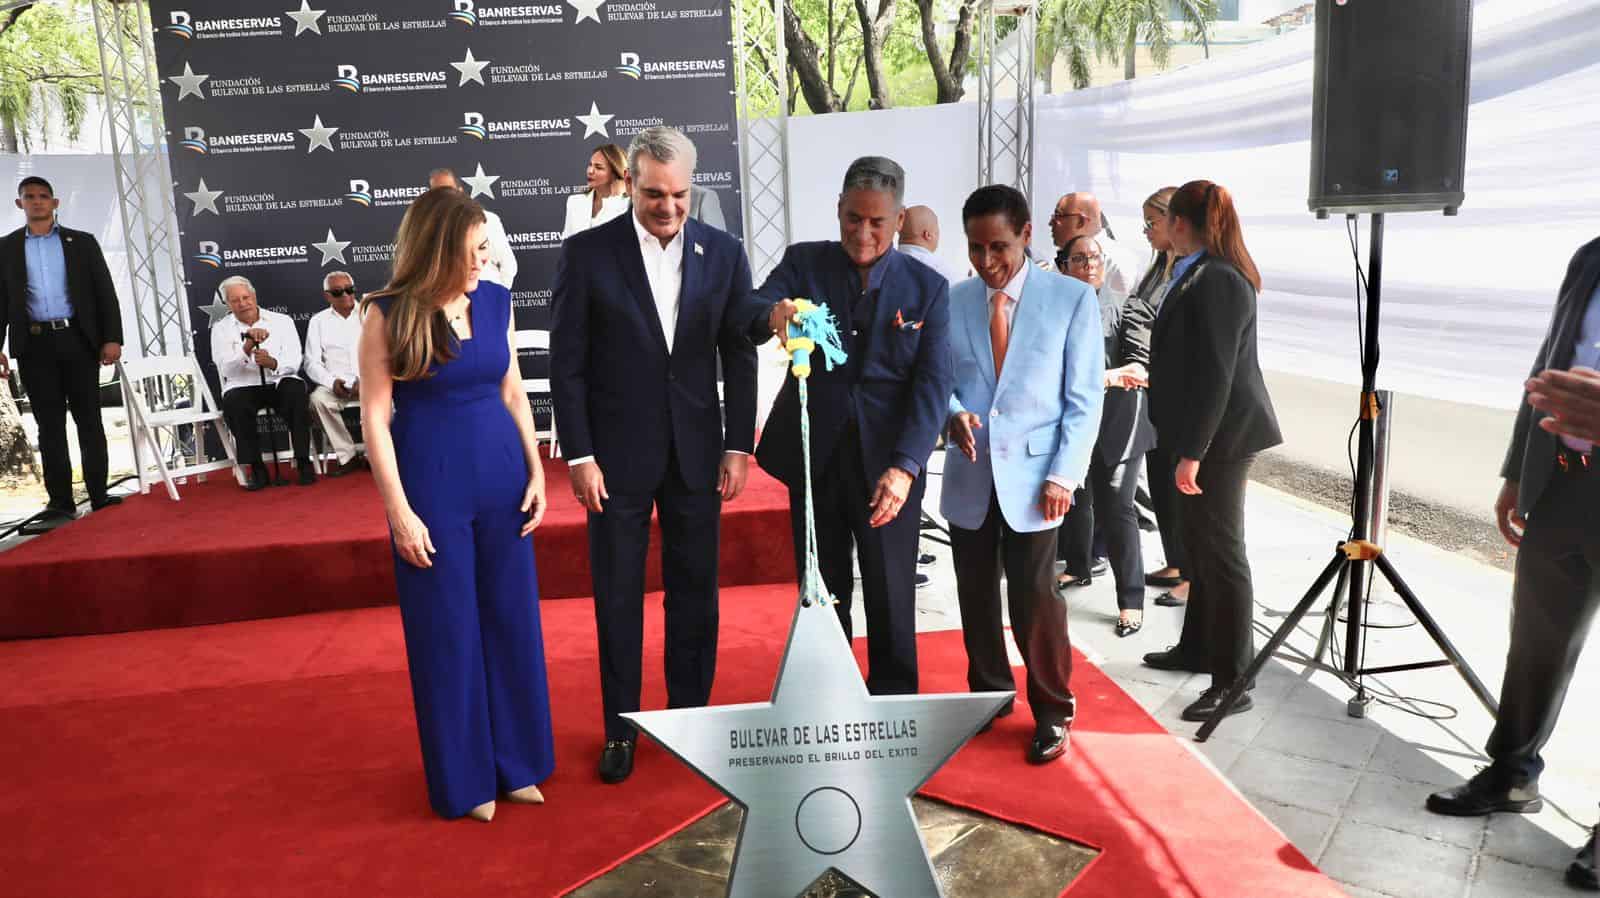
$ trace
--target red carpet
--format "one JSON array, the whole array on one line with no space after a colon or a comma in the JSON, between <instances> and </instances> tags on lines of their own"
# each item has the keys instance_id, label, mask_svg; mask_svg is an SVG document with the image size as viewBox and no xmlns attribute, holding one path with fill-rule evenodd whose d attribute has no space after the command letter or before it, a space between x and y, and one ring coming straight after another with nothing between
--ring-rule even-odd
<instances>
[{"instance_id":1,"label":"red carpet","mask_svg":"<svg viewBox=\"0 0 1600 898\"><path fill-rule=\"evenodd\" d=\"M386 518L370 475L360 473L303 488L287 487L246 494L231 479L214 474L206 483L183 486L176 504L159 489L98 513L0 555L0 639L106 633L215 623L392 604L395 594ZM728 586L794 581L787 489L752 465L747 491L723 511L721 560L722 584ZM543 598L590 596L585 513L572 496L564 463L546 462L550 510L534 539ZM648 589L660 589L658 540L652 541Z\"/></svg>"},{"instance_id":2,"label":"red carpet","mask_svg":"<svg viewBox=\"0 0 1600 898\"><path fill-rule=\"evenodd\" d=\"M642 746L636 776L621 787L601 786L591 770L601 739L592 613L588 602L543 603L559 763L544 807L503 805L493 824L438 821L427 808L396 610L372 609L210 627L0 644L0 764L8 785L0 799L0 864L9 894L30 896L424 896L557 895L586 880L719 803L716 792L651 744ZM1317 898L1342 894L1259 815L1092 666L1080 659L1074 684L1081 701L1070 762L1037 769L1023 764L1026 708L968 746L929 786L929 794L1090 843L1103 852L1067 893L1070 898ZM769 695L792 608L792 585L725 590L716 702L763 700ZM925 691L961 690L965 662L959 632L922 637ZM646 706L661 706L659 596L648 617Z\"/></svg>"}]
</instances>

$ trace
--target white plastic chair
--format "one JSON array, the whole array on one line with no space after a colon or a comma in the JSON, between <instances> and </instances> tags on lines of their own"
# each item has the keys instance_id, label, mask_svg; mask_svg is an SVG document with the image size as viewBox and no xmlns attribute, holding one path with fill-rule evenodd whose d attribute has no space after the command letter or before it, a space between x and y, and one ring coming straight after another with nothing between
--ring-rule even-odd
<instances>
[{"instance_id":1,"label":"white plastic chair","mask_svg":"<svg viewBox=\"0 0 1600 898\"><path fill-rule=\"evenodd\" d=\"M550 344L550 330L517 330L516 335L516 347L520 358L524 351L543 350L548 352ZM548 440L550 447L550 457L555 458L561 457L558 434L554 410L552 405L548 430L536 431L537 439ZM552 391L550 378L523 378L522 383L524 392L532 396L550 396Z\"/></svg>"},{"instance_id":2,"label":"white plastic chair","mask_svg":"<svg viewBox=\"0 0 1600 898\"><path fill-rule=\"evenodd\" d=\"M234 442L219 406L213 398L197 361L193 356L160 356L120 361L117 366L134 449L134 463L141 493L148 493L155 482L163 483L172 501L180 499L175 483L192 475L199 482L211 471L231 471L242 485L243 481L237 468ZM205 427L215 427L226 458L212 459L205 456ZM187 440L180 429L190 428Z\"/></svg>"}]
</instances>

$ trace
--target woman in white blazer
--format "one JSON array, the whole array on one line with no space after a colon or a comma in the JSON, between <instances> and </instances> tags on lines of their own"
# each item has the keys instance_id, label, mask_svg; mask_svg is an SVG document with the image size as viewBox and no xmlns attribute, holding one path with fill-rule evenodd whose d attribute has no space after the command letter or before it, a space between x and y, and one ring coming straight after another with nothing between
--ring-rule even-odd
<instances>
[{"instance_id":1,"label":"woman in white blazer","mask_svg":"<svg viewBox=\"0 0 1600 898\"><path fill-rule=\"evenodd\" d=\"M568 198L562 236L563 240L577 233L605 223L623 214L630 206L625 184L626 162L622 149L613 144L605 144L594 151L590 158L586 174L588 189Z\"/></svg>"}]
</instances>

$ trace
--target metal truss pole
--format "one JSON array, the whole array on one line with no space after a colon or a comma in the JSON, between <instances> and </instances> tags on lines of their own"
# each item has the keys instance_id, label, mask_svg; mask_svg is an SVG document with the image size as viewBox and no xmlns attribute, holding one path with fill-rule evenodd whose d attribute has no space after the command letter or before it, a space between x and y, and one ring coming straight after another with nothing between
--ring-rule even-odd
<instances>
[{"instance_id":1,"label":"metal truss pole","mask_svg":"<svg viewBox=\"0 0 1600 898\"><path fill-rule=\"evenodd\" d=\"M129 298L135 310L140 349L142 355L189 354L192 350L170 171L163 155L164 135L148 5L140 0L93 0L92 5L104 84L114 168L132 294Z\"/></svg>"},{"instance_id":2,"label":"metal truss pole","mask_svg":"<svg viewBox=\"0 0 1600 898\"><path fill-rule=\"evenodd\" d=\"M745 245L755 283L760 284L781 259L790 240L788 140L788 71L784 31L785 0L737 0L734 56L737 80L740 171Z\"/></svg>"},{"instance_id":3,"label":"metal truss pole","mask_svg":"<svg viewBox=\"0 0 1600 898\"><path fill-rule=\"evenodd\" d=\"M1033 143L1037 70L1037 11L1034 0L990 0L980 9L979 31L978 164L979 184L1008 183L1021 191L1033 203ZM998 36L999 19L1013 19L1016 27L1002 40Z\"/></svg>"}]
</instances>

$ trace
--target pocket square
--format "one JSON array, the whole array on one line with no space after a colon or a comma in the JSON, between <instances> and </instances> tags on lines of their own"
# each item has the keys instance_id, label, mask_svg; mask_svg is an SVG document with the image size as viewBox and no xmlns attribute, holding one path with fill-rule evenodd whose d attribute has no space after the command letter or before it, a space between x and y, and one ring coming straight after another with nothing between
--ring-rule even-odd
<instances>
[{"instance_id":1,"label":"pocket square","mask_svg":"<svg viewBox=\"0 0 1600 898\"><path fill-rule=\"evenodd\" d=\"M897 310L894 320L892 325L894 329L903 331L908 330L918 330L922 328L924 323L922 320L910 321L906 321L903 317L901 310Z\"/></svg>"}]
</instances>

